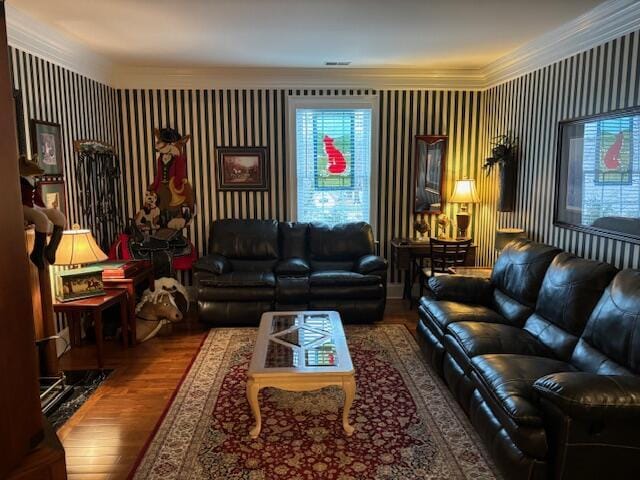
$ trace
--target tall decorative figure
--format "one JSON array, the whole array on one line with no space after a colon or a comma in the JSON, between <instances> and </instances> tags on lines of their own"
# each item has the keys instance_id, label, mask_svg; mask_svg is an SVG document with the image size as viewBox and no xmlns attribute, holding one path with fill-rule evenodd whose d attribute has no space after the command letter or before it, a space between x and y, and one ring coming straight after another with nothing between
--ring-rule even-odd
<instances>
[{"instance_id":1,"label":"tall decorative figure","mask_svg":"<svg viewBox=\"0 0 640 480\"><path fill-rule=\"evenodd\" d=\"M19 159L20 183L24 220L35 226L35 236L33 249L30 255L31 261L40 269L45 268L45 260L50 264L55 264L55 254L61 239L66 222L66 217L61 211L55 208L46 208L44 203L34 184L34 177L41 176L44 172L35 162L27 160L22 154ZM47 245L47 234L52 223L52 236Z\"/></svg>"},{"instance_id":2,"label":"tall decorative figure","mask_svg":"<svg viewBox=\"0 0 640 480\"><path fill-rule=\"evenodd\" d=\"M157 206L160 211L159 224L163 227L179 230L188 225L194 213L194 205L193 190L187 178L187 163L185 148L190 139L190 135L183 136L174 129L170 128L154 129L155 141L155 149L158 153L156 174L153 182L148 188L148 192L154 192L157 196Z\"/></svg>"}]
</instances>

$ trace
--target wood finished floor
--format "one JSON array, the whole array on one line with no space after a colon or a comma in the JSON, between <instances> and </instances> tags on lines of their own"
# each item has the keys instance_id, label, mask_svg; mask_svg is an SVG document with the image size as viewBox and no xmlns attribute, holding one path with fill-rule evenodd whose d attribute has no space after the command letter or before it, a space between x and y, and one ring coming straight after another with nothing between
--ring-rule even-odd
<instances>
[{"instance_id":1,"label":"wood finished floor","mask_svg":"<svg viewBox=\"0 0 640 480\"><path fill-rule=\"evenodd\" d=\"M188 320L170 336L153 339L134 348L124 349L119 343L105 342L105 368L115 369L110 376L68 422L58 430L58 435L65 448L68 478L72 480L113 480L126 478L139 453L146 443L193 358L207 331L195 321ZM416 309L408 310L408 302L389 300L383 323L400 323L406 325L411 332L415 333L417 317ZM95 346L78 347L61 358L61 367L66 370L92 368L96 367Z\"/></svg>"}]
</instances>

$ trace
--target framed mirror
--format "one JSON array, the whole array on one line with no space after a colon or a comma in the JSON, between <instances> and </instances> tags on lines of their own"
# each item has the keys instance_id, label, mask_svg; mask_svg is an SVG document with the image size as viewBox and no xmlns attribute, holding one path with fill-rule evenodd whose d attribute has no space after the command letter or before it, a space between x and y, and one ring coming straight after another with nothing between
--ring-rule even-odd
<instances>
[{"instance_id":1,"label":"framed mirror","mask_svg":"<svg viewBox=\"0 0 640 480\"><path fill-rule=\"evenodd\" d=\"M640 108L627 109L560 122L558 139L556 189L554 224L558 226L624 240L640 243Z\"/></svg>"},{"instance_id":2,"label":"framed mirror","mask_svg":"<svg viewBox=\"0 0 640 480\"><path fill-rule=\"evenodd\" d=\"M440 214L443 210L444 179L447 145L447 136L425 135L416 135L415 160L414 170L415 176L414 212L426 214Z\"/></svg>"}]
</instances>

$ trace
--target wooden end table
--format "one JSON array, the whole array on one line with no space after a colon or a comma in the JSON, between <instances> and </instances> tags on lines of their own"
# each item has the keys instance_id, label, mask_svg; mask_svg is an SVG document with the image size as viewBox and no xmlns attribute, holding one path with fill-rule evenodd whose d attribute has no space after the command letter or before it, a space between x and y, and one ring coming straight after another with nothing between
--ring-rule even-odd
<instances>
[{"instance_id":1,"label":"wooden end table","mask_svg":"<svg viewBox=\"0 0 640 480\"><path fill-rule=\"evenodd\" d=\"M342 422L346 435L350 436L355 428L349 424L349 414L356 392L355 374L339 314L334 311L301 311L299 312L267 312L262 315L258 335L248 373L248 378L246 390L247 398L256 422L254 427L250 432L250 437L255 438L260 434L262 424L258 395L261 388L272 387L289 391L309 391L316 390L329 386L340 386L345 393Z\"/></svg>"},{"instance_id":2,"label":"wooden end table","mask_svg":"<svg viewBox=\"0 0 640 480\"><path fill-rule=\"evenodd\" d=\"M136 308L136 288L143 283L148 282L148 287L152 288L154 281L153 270L151 264L139 270L134 276L127 278L103 278L103 282L105 289L123 289L126 291L129 313L128 329L127 333L131 335L131 345L137 345L136 318L135 310ZM126 334L123 328L123 336Z\"/></svg>"},{"instance_id":3,"label":"wooden end table","mask_svg":"<svg viewBox=\"0 0 640 480\"><path fill-rule=\"evenodd\" d=\"M103 350L102 314L104 310L116 304L120 304L120 316L122 325L123 337L123 344L127 347L127 336L123 333L127 330L129 322L129 314L126 290L120 289L113 289L111 290L106 290L105 295L97 296L65 302L57 302L53 304L54 312L59 313L66 314L69 324L70 337L72 346L80 345L81 337L81 328L80 321L83 313L91 316L93 320L95 332L98 368L102 369L104 365Z\"/></svg>"}]
</instances>

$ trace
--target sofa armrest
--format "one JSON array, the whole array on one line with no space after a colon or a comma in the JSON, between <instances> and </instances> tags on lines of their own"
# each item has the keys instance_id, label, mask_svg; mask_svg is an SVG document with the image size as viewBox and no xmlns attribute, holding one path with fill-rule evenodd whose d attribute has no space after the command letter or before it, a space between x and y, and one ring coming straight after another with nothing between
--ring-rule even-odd
<instances>
[{"instance_id":1,"label":"sofa armrest","mask_svg":"<svg viewBox=\"0 0 640 480\"><path fill-rule=\"evenodd\" d=\"M210 254L200 258L193 265L194 271L202 271L219 275L231 272L232 270L232 266L228 260L224 256L217 254Z\"/></svg>"},{"instance_id":2,"label":"sofa armrest","mask_svg":"<svg viewBox=\"0 0 640 480\"><path fill-rule=\"evenodd\" d=\"M436 299L439 300L446 300L472 304L487 305L491 302L493 288L489 279L485 278L457 275L442 275L429 278L428 284Z\"/></svg>"},{"instance_id":3,"label":"sofa armrest","mask_svg":"<svg viewBox=\"0 0 640 480\"><path fill-rule=\"evenodd\" d=\"M552 403L566 415L574 419L612 418L633 417L637 418L640 413L640 378L629 375L601 375L583 372L565 372L548 375L540 378L534 383L534 388L542 398Z\"/></svg>"},{"instance_id":4,"label":"sofa armrest","mask_svg":"<svg viewBox=\"0 0 640 480\"><path fill-rule=\"evenodd\" d=\"M295 257L280 261L276 266L275 271L276 275L281 276L304 276L310 273L311 269L307 261L299 257Z\"/></svg>"},{"instance_id":5,"label":"sofa armrest","mask_svg":"<svg viewBox=\"0 0 640 480\"><path fill-rule=\"evenodd\" d=\"M355 272L362 274L370 274L376 272L386 272L388 264L388 262L382 257L370 254L362 257L357 261L354 268Z\"/></svg>"}]
</instances>

